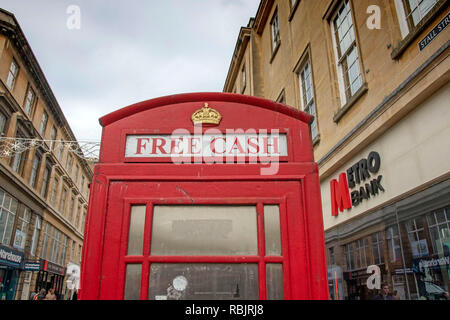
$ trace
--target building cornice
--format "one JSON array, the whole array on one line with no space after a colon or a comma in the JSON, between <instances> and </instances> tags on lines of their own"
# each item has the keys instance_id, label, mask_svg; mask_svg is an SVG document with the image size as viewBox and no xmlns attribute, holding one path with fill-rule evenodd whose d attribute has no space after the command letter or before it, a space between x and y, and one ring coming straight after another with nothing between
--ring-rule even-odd
<instances>
[{"instance_id":1,"label":"building cornice","mask_svg":"<svg viewBox=\"0 0 450 320\"><path fill-rule=\"evenodd\" d=\"M56 120L70 140L77 141L77 140L55 97L45 76L27 40L18 22L13 14L5 10L0 8L0 32L6 35L14 45L16 50L20 55L29 72L34 79L39 90L45 101L47 106L51 111ZM79 158L82 164L87 173L92 177L93 173L85 159Z\"/></svg>"},{"instance_id":2,"label":"building cornice","mask_svg":"<svg viewBox=\"0 0 450 320\"><path fill-rule=\"evenodd\" d=\"M251 28L245 27L241 27L240 31L233 54L228 72L223 90L225 92L231 92L233 88L232 87L234 83L238 73L240 65L249 41L251 36Z\"/></svg>"}]
</instances>

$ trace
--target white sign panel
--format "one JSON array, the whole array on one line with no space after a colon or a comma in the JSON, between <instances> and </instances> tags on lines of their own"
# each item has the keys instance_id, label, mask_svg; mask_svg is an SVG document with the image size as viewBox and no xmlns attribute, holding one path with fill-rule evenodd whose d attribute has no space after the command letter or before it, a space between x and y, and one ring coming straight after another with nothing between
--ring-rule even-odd
<instances>
[{"instance_id":1,"label":"white sign panel","mask_svg":"<svg viewBox=\"0 0 450 320\"><path fill-rule=\"evenodd\" d=\"M285 133L267 133L263 134L259 133L235 133L231 134L215 134L191 135L187 134L167 135L128 135L126 139L125 158L132 158L197 157L282 157L288 155L287 138Z\"/></svg>"}]
</instances>

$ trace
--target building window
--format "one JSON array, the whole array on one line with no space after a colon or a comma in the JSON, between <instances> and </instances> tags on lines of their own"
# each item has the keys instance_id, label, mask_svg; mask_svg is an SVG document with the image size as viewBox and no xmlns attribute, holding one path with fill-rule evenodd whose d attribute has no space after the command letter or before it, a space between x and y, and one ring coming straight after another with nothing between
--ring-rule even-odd
<instances>
[{"instance_id":1,"label":"building window","mask_svg":"<svg viewBox=\"0 0 450 320\"><path fill-rule=\"evenodd\" d=\"M56 195L58 183L59 179L58 178L54 178L54 180L52 188L50 200L53 206L54 204L55 206Z\"/></svg>"},{"instance_id":2,"label":"building window","mask_svg":"<svg viewBox=\"0 0 450 320\"><path fill-rule=\"evenodd\" d=\"M52 226L47 222L44 227L43 245L42 246L41 258L45 260L48 260L48 247L50 236Z\"/></svg>"},{"instance_id":3,"label":"building window","mask_svg":"<svg viewBox=\"0 0 450 320\"><path fill-rule=\"evenodd\" d=\"M79 203L78 202L77 212L75 222L74 224L77 229L79 228L80 218L82 207L83 206Z\"/></svg>"},{"instance_id":4,"label":"building window","mask_svg":"<svg viewBox=\"0 0 450 320\"><path fill-rule=\"evenodd\" d=\"M388 249L390 261L393 262L400 261L401 257L400 237L399 236L397 227L388 227L386 231L386 238Z\"/></svg>"},{"instance_id":5,"label":"building window","mask_svg":"<svg viewBox=\"0 0 450 320\"><path fill-rule=\"evenodd\" d=\"M50 259L49 260L54 263L58 264L58 258L60 251L61 237L62 233L58 230L59 229L53 228L53 231L51 239L50 255Z\"/></svg>"},{"instance_id":6,"label":"building window","mask_svg":"<svg viewBox=\"0 0 450 320\"><path fill-rule=\"evenodd\" d=\"M51 169L49 166L46 166L44 170L43 177L43 179L40 193L42 197L46 198L47 194L50 175Z\"/></svg>"},{"instance_id":7,"label":"building window","mask_svg":"<svg viewBox=\"0 0 450 320\"><path fill-rule=\"evenodd\" d=\"M82 220L81 229L82 233L84 233L85 223L86 218L87 210L85 207L83 211L83 216Z\"/></svg>"},{"instance_id":8,"label":"building window","mask_svg":"<svg viewBox=\"0 0 450 320\"><path fill-rule=\"evenodd\" d=\"M17 221L16 228L14 235L14 241L13 246L18 249L23 250L24 250L26 242L28 231L29 226L31 218L31 214L30 209L26 208L25 206L21 205L19 209L18 217Z\"/></svg>"},{"instance_id":9,"label":"building window","mask_svg":"<svg viewBox=\"0 0 450 320\"><path fill-rule=\"evenodd\" d=\"M32 238L32 242L31 244L30 251L31 255L35 256L39 238L40 233L41 229L42 220L41 217L37 216L36 217L35 226Z\"/></svg>"},{"instance_id":10,"label":"building window","mask_svg":"<svg viewBox=\"0 0 450 320\"><path fill-rule=\"evenodd\" d=\"M405 11L406 19L409 29L412 30L424 17L435 5L439 0L403 0L403 3Z\"/></svg>"},{"instance_id":11,"label":"building window","mask_svg":"<svg viewBox=\"0 0 450 320\"><path fill-rule=\"evenodd\" d=\"M363 268L367 267L368 263L368 249L369 247L367 238L363 238L356 241L356 268Z\"/></svg>"},{"instance_id":12,"label":"building window","mask_svg":"<svg viewBox=\"0 0 450 320\"><path fill-rule=\"evenodd\" d=\"M72 221L73 214L74 204L74 197L71 197L69 208L68 217L68 219L71 223Z\"/></svg>"},{"instance_id":13,"label":"building window","mask_svg":"<svg viewBox=\"0 0 450 320\"><path fill-rule=\"evenodd\" d=\"M52 127L50 142L50 150L53 151L54 146L56 138L57 132L57 130L55 126Z\"/></svg>"},{"instance_id":14,"label":"building window","mask_svg":"<svg viewBox=\"0 0 450 320\"><path fill-rule=\"evenodd\" d=\"M13 228L14 222L18 207L18 201L10 196L9 194L0 189L0 243L4 244L8 246L10 245Z\"/></svg>"},{"instance_id":15,"label":"building window","mask_svg":"<svg viewBox=\"0 0 450 320\"><path fill-rule=\"evenodd\" d=\"M64 265L65 263L67 250L68 244L68 238L67 236L63 234L62 236L63 238L62 242L61 253L59 263L60 265Z\"/></svg>"},{"instance_id":16,"label":"building window","mask_svg":"<svg viewBox=\"0 0 450 320\"><path fill-rule=\"evenodd\" d=\"M5 133L7 118L1 111L0 113L0 136L3 136Z\"/></svg>"},{"instance_id":17,"label":"building window","mask_svg":"<svg viewBox=\"0 0 450 320\"><path fill-rule=\"evenodd\" d=\"M61 197L59 210L62 215L66 215L64 213L66 197L67 195L67 190L64 188L62 192L62 196Z\"/></svg>"},{"instance_id":18,"label":"building window","mask_svg":"<svg viewBox=\"0 0 450 320\"><path fill-rule=\"evenodd\" d=\"M380 232L377 232L371 236L372 245L372 249L374 260L374 264L378 265L384 263L383 244L383 240L382 236Z\"/></svg>"},{"instance_id":19,"label":"building window","mask_svg":"<svg viewBox=\"0 0 450 320\"><path fill-rule=\"evenodd\" d=\"M241 77L242 81L241 88L242 86L241 93L243 93L245 91L247 79L246 76L246 71L245 64L244 64L241 70Z\"/></svg>"},{"instance_id":20,"label":"building window","mask_svg":"<svg viewBox=\"0 0 450 320\"><path fill-rule=\"evenodd\" d=\"M442 209L427 215L427 219L429 231L431 238L433 253L442 255L444 254L448 255L448 252L450 252L450 207L446 207L448 208Z\"/></svg>"},{"instance_id":21,"label":"building window","mask_svg":"<svg viewBox=\"0 0 450 320\"><path fill-rule=\"evenodd\" d=\"M10 161L10 165L14 171L21 175L22 175L25 164L25 162L28 156L28 150L23 151L21 150L16 150L13 157L12 157ZM18 128L16 135L17 140L21 141L20 140L25 138L25 136Z\"/></svg>"},{"instance_id":22,"label":"building window","mask_svg":"<svg viewBox=\"0 0 450 320\"><path fill-rule=\"evenodd\" d=\"M335 51L337 69L338 67L339 84L341 95L341 104L344 105L361 87L363 83L362 75L360 71L360 67L357 46L349 0L345 0L332 20L331 26Z\"/></svg>"},{"instance_id":23,"label":"building window","mask_svg":"<svg viewBox=\"0 0 450 320\"><path fill-rule=\"evenodd\" d=\"M18 73L19 71L19 67L14 58L11 63L10 67L6 84L8 88L12 91L17 78Z\"/></svg>"},{"instance_id":24,"label":"building window","mask_svg":"<svg viewBox=\"0 0 450 320\"><path fill-rule=\"evenodd\" d=\"M74 178L74 182L77 183L78 181L79 167L77 164L75 168Z\"/></svg>"},{"instance_id":25,"label":"building window","mask_svg":"<svg viewBox=\"0 0 450 320\"><path fill-rule=\"evenodd\" d=\"M418 219L413 219L405 223L405 225L413 258L418 258L424 256L428 256L429 254L428 246L427 241L425 235L424 227L422 218L416 218Z\"/></svg>"},{"instance_id":26,"label":"building window","mask_svg":"<svg viewBox=\"0 0 450 320\"><path fill-rule=\"evenodd\" d=\"M44 110L44 112L41 119L40 127L40 131L39 131L41 135L41 136L45 136L44 135L46 128L48 120L48 115Z\"/></svg>"},{"instance_id":27,"label":"building window","mask_svg":"<svg viewBox=\"0 0 450 320\"><path fill-rule=\"evenodd\" d=\"M26 114L31 117L32 112L35 101L35 93L31 85L29 85L28 90L25 101L24 109Z\"/></svg>"},{"instance_id":28,"label":"building window","mask_svg":"<svg viewBox=\"0 0 450 320\"><path fill-rule=\"evenodd\" d=\"M314 116L314 119L310 126L311 134L313 141L317 137L318 133L316 112L315 109L314 95L314 91L312 79L311 64L308 57L299 73L299 81L300 85L301 97L302 110L310 115Z\"/></svg>"},{"instance_id":29,"label":"building window","mask_svg":"<svg viewBox=\"0 0 450 320\"><path fill-rule=\"evenodd\" d=\"M72 166L73 158L71 154L69 153L67 158L66 167L67 172L71 173L70 172L71 166Z\"/></svg>"},{"instance_id":30,"label":"building window","mask_svg":"<svg viewBox=\"0 0 450 320\"><path fill-rule=\"evenodd\" d=\"M331 265L335 265L335 258L334 247L330 247L329 249L328 247L328 264Z\"/></svg>"},{"instance_id":31,"label":"building window","mask_svg":"<svg viewBox=\"0 0 450 320\"><path fill-rule=\"evenodd\" d=\"M85 182L85 177L83 174L81 177L81 182L80 191L83 195Z\"/></svg>"},{"instance_id":32,"label":"building window","mask_svg":"<svg viewBox=\"0 0 450 320\"><path fill-rule=\"evenodd\" d=\"M58 151L57 158L61 160L62 150L63 152L64 145L62 141L63 140L60 140L59 145Z\"/></svg>"},{"instance_id":33,"label":"building window","mask_svg":"<svg viewBox=\"0 0 450 320\"><path fill-rule=\"evenodd\" d=\"M344 250L345 248L345 253L347 268L348 272L349 270L353 270L355 269L354 252L353 247L353 243L348 243L350 244L345 245Z\"/></svg>"},{"instance_id":34,"label":"building window","mask_svg":"<svg viewBox=\"0 0 450 320\"><path fill-rule=\"evenodd\" d=\"M30 179L29 183L31 187L35 188L36 187L37 179L42 158L39 152L36 152L33 160L31 172Z\"/></svg>"},{"instance_id":35,"label":"building window","mask_svg":"<svg viewBox=\"0 0 450 320\"><path fill-rule=\"evenodd\" d=\"M278 97L276 101L277 102L284 104L286 104L286 100L285 89L283 89Z\"/></svg>"},{"instance_id":36,"label":"building window","mask_svg":"<svg viewBox=\"0 0 450 320\"><path fill-rule=\"evenodd\" d=\"M278 47L280 43L280 33L279 26L278 13L279 12L275 11L274 15L271 21L271 26L272 46L272 52L276 52L275 51Z\"/></svg>"}]
</instances>

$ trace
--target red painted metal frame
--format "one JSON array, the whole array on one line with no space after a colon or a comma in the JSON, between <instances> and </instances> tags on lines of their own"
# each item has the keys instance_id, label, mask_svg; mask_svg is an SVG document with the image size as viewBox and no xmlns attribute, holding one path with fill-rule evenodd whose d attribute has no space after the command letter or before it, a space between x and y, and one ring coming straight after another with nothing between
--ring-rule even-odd
<instances>
[{"instance_id":1,"label":"red painted metal frame","mask_svg":"<svg viewBox=\"0 0 450 320\"><path fill-rule=\"evenodd\" d=\"M233 94L215 93L196 93L164 97L146 101L118 110L99 119L103 129L99 164L95 166L85 230L79 299L123 299L126 263L140 261L144 264L141 282L141 299L147 299L150 262L259 262L260 299L266 299L264 262L283 262L283 285L286 299L328 299L328 286L324 244L323 226L317 165L314 163L309 126L311 116L281 104L258 98ZM170 133L172 129L182 128L194 132L190 118L193 112L201 108L205 102L222 114L222 122L214 128L224 132L227 128L254 129L277 129L287 133L288 157L280 160L278 172L269 176L262 176L260 169L267 166L257 163L219 164L197 163L178 165L167 162L155 162L151 159L138 159L126 164L123 151L125 134L154 133ZM256 204L258 221L258 256L150 256L150 237L152 209L154 204L161 203L227 204L244 202ZM282 248L282 257L264 257L264 216L262 204L266 201L280 203ZM147 204L143 256L126 256L130 204ZM176 187L184 188L189 191L189 197ZM166 192L160 193L153 187L158 185ZM221 190L216 186L224 186Z\"/></svg>"}]
</instances>

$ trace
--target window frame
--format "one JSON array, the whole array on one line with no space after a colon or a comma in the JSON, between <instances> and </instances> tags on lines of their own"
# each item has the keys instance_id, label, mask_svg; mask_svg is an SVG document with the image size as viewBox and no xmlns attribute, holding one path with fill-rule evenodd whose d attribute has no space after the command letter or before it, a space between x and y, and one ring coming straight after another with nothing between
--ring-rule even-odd
<instances>
[{"instance_id":1,"label":"window frame","mask_svg":"<svg viewBox=\"0 0 450 320\"><path fill-rule=\"evenodd\" d=\"M274 12L270 21L270 38L271 42L272 56L270 62L271 62L278 51L278 47L279 49L281 42L281 38L279 22L278 9L277 7Z\"/></svg>"},{"instance_id":2,"label":"window frame","mask_svg":"<svg viewBox=\"0 0 450 320\"><path fill-rule=\"evenodd\" d=\"M6 86L11 92L14 90L20 70L20 67L16 59L13 57L9 68L8 70L8 74L6 82ZM11 73L11 68L14 64L16 67L15 74L13 73ZM8 83L10 82L10 75L12 80L12 83Z\"/></svg>"},{"instance_id":3,"label":"window frame","mask_svg":"<svg viewBox=\"0 0 450 320\"><path fill-rule=\"evenodd\" d=\"M314 117L313 121L310 126L310 132L312 139L314 145L320 141L320 137L317 112L317 104L315 92L316 92L315 87L314 75L312 61L311 47L309 42L299 59L294 69L295 77L296 89L298 89L299 102L299 106L301 110L313 116ZM302 73L305 69L308 64L309 66L310 77L311 85L312 97L310 101L306 101L305 98ZM314 109L314 114L306 111L312 104ZM314 124L316 133L314 136L313 134L311 125L313 124Z\"/></svg>"},{"instance_id":4,"label":"window frame","mask_svg":"<svg viewBox=\"0 0 450 320\"><path fill-rule=\"evenodd\" d=\"M342 0L339 5L337 5L335 10L329 20L331 32L331 35L333 46L335 64L337 71L341 109L344 109L346 105L350 103L354 97L357 97L359 93L365 86L364 68L359 43L357 29L355 25L355 21L353 5L351 0ZM341 50L338 34L338 31L336 27L336 22L342 9L346 7L347 3L349 11L348 16L352 19L351 24L346 34L351 31L353 32L354 38L344 52L340 52ZM350 83L350 76L349 78L350 69L355 63L359 63L357 65L359 69L359 74L355 79L360 78L360 85L352 94L351 87L355 80ZM344 62L354 51L357 55L356 60L352 65L345 70Z\"/></svg>"},{"instance_id":5,"label":"window frame","mask_svg":"<svg viewBox=\"0 0 450 320\"><path fill-rule=\"evenodd\" d=\"M29 82L25 97L23 108L25 114L31 119L33 119L32 118L37 100L36 92L33 88L31 84ZM31 102L29 98L30 93L32 93L32 97Z\"/></svg>"}]
</instances>

